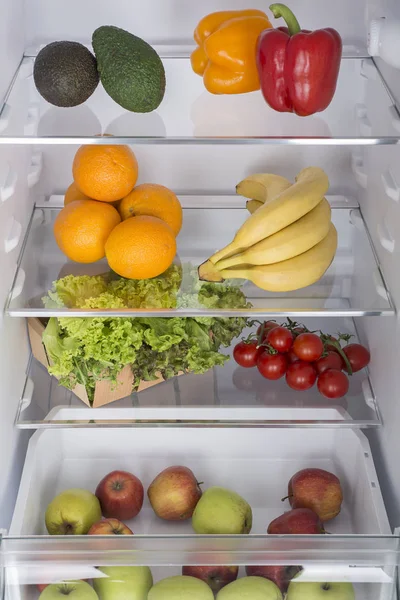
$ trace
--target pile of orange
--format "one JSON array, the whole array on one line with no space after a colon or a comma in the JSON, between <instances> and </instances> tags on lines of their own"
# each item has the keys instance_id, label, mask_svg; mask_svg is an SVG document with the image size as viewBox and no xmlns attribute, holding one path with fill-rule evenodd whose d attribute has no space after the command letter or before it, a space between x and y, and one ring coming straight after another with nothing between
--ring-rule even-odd
<instances>
[{"instance_id":1,"label":"pile of orange","mask_svg":"<svg viewBox=\"0 0 400 600\"><path fill-rule=\"evenodd\" d=\"M134 187L138 177L138 165L135 155L128 146L110 145L89 145L79 147L74 159L72 171L74 180L67 190L64 200L64 207L57 216L54 225L55 240L62 251L70 260L82 263L91 263L106 257L110 267L122 277L137 279L147 279L163 273L173 262L176 252L176 238L182 226L182 208L176 195L166 187L155 184L144 184Z\"/></svg>"}]
</instances>

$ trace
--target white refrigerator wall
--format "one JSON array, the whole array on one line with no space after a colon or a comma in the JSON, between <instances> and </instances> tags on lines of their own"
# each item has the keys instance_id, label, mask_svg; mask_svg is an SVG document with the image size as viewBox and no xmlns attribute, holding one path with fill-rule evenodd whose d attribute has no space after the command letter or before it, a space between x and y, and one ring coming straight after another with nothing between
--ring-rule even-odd
<instances>
[{"instance_id":1,"label":"white refrigerator wall","mask_svg":"<svg viewBox=\"0 0 400 600\"><path fill-rule=\"evenodd\" d=\"M89 43L93 30L102 25L115 25L126 29L152 43L179 44L193 44L192 33L198 22L204 15L217 10L230 10L248 8L267 10L269 3L262 0L204 0L200 2L193 0L116 0L110 2L103 0L70 0L66 2L50 0L26 0L26 37L27 47L34 46L45 42L63 39L72 39ZM361 50L366 48L366 22L368 11L368 3L364 0L338 0L333 3L329 0L291 0L290 5L304 27L311 29L328 26L336 27L343 37L345 44L355 46Z\"/></svg>"}]
</instances>

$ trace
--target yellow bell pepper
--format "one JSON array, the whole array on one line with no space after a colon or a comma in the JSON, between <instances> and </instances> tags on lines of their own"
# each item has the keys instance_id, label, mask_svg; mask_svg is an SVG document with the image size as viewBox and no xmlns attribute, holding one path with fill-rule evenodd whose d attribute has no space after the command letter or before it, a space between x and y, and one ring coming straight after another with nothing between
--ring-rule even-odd
<instances>
[{"instance_id":1,"label":"yellow bell pepper","mask_svg":"<svg viewBox=\"0 0 400 600\"><path fill-rule=\"evenodd\" d=\"M250 9L238 11L222 11L209 14L200 21L194 33L194 38L198 46L191 55L191 64L194 72L203 77L204 84L207 90L214 94L235 94L251 92L260 89L260 85L256 62L256 47L258 38L261 32L272 26L266 14L259 10Z\"/></svg>"}]
</instances>

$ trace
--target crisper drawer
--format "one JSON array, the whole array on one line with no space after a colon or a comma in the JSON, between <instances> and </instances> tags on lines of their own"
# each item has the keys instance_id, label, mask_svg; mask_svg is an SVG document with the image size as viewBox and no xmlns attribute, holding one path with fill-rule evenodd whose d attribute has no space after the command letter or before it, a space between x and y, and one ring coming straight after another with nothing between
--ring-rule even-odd
<instances>
[{"instance_id":1,"label":"crisper drawer","mask_svg":"<svg viewBox=\"0 0 400 600\"><path fill-rule=\"evenodd\" d=\"M108 473L114 470L122 470L134 473L142 481L145 491L160 470L172 465L183 465L192 469L198 481L203 482L203 490L216 485L234 490L247 500L253 511L253 534L264 534L270 521L290 508L288 501L282 502L281 498L286 495L289 478L302 468L318 467L336 474L341 481L344 499L341 513L326 526L331 534L389 534L390 530L368 442L364 435L353 430L331 429L324 430L310 429L292 430L273 428L266 431L248 428L234 429L189 428L179 427L173 428L152 428L136 430L112 428L100 430L92 429L80 429L46 430L34 433L30 441L10 533L19 536L46 534L44 518L46 507L55 495L69 488L83 488L94 492L98 483ZM157 519L146 497L139 516L127 523L135 534L157 535L194 534L190 521L170 522Z\"/></svg>"},{"instance_id":2,"label":"crisper drawer","mask_svg":"<svg viewBox=\"0 0 400 600\"><path fill-rule=\"evenodd\" d=\"M179 427L173 429L151 428L144 430L117 429L47 430L35 433L31 438L9 536L3 539L1 548L8 598L37 598L39 594L36 584L56 582L65 579L96 579L100 576L95 567L150 566L154 582L166 577L180 575L183 565L239 565L239 578L246 576L245 566L274 565L282 578L288 566L303 567L298 581L319 584L353 582L357 599L390 599L393 589L395 570L398 560L398 538L391 534L368 442L363 434L352 430L334 429L321 430L251 429L190 429ZM179 464L190 467L204 490L215 485L234 490L247 500L253 510L253 527L250 535L229 536L195 535L190 520L179 522L164 521L156 517L146 497L140 515L125 523L134 531L135 536L47 536L44 518L46 507L55 495L68 488L79 487L94 492L100 479L112 470L128 470L140 478L146 490L154 477L165 467ZM341 513L325 525L331 535L297 536L281 536L265 535L269 522L291 507L280 499L287 493L287 482L296 471L307 467L320 467L340 477L344 498ZM345 586L330 600L353 600L345 593L349 588ZM126 595L122 599L142 600L142 596ZM124 578L118 571L111 571L109 577ZM182 598L175 593L171 598Z\"/></svg>"}]
</instances>

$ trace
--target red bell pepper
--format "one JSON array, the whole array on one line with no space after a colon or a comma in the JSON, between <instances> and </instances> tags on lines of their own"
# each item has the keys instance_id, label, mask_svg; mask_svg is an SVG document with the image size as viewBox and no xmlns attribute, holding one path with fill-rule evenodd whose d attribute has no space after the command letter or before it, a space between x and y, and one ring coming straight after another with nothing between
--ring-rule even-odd
<instances>
[{"instance_id":1,"label":"red bell pepper","mask_svg":"<svg viewBox=\"0 0 400 600\"><path fill-rule=\"evenodd\" d=\"M257 63L262 93L269 106L280 112L293 112L301 116L307 116L325 110L330 103L335 92L340 65L342 49L341 37L335 29L329 28L314 31L302 30L296 18L290 9L283 4L278 3L269 6L275 18L283 17L288 26L265 30L259 37L257 49Z\"/></svg>"}]
</instances>

